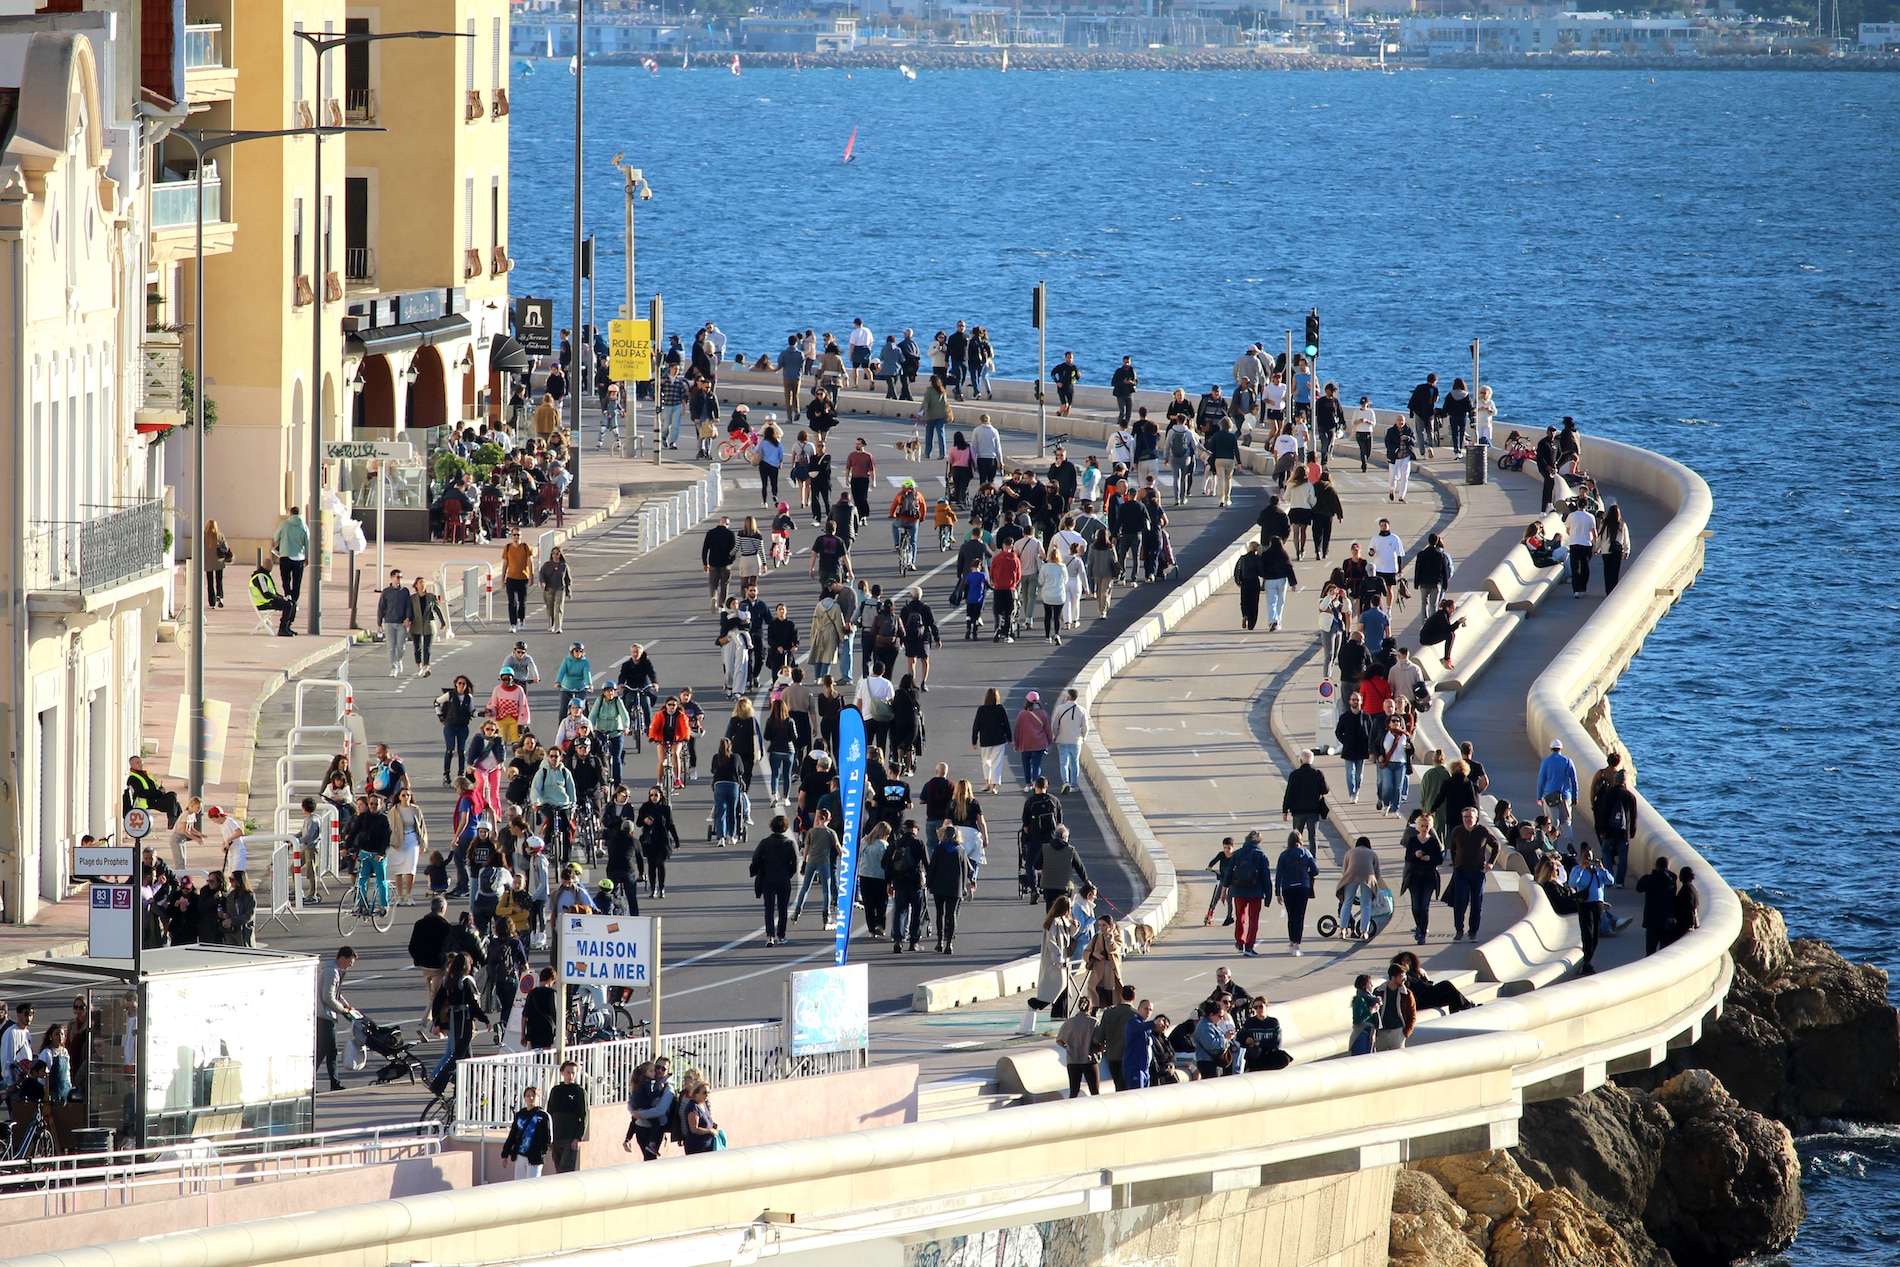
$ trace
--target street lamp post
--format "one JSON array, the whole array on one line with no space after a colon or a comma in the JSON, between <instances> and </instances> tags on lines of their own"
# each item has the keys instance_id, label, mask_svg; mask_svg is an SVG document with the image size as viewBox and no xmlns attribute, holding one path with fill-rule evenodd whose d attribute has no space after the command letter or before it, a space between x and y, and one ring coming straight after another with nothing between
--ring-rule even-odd
<instances>
[{"instance_id":1,"label":"street lamp post","mask_svg":"<svg viewBox=\"0 0 1900 1267\"><path fill-rule=\"evenodd\" d=\"M312 562L322 553L323 460L323 374L324 276L313 276L314 296L309 460L307 521L315 534ZM316 59L316 86L320 109L325 96L324 60L337 47L399 39L474 38L470 33L428 30L382 33L358 32L339 35L293 28L293 33L314 52ZM320 131L315 138L313 205L316 209L318 252L329 242L323 188L322 135ZM322 578L319 573L307 588L309 598L307 632L313 636L321 634ZM357 128L339 128L335 131L383 131L380 127L366 126ZM321 261L325 273L330 261L326 254Z\"/></svg>"},{"instance_id":2,"label":"street lamp post","mask_svg":"<svg viewBox=\"0 0 1900 1267\"><path fill-rule=\"evenodd\" d=\"M639 168L627 166L623 161L624 152L615 155L613 165L624 175L626 277L625 282L625 313L628 320L638 320L636 303L635 236L635 198L651 200L652 191ZM657 375L652 381L654 408L654 445L656 466L662 461L661 418ZM633 433L637 438L637 383L629 403L629 411L633 419ZM658 330L649 329L650 345L657 348L660 335Z\"/></svg>"},{"instance_id":3,"label":"street lamp post","mask_svg":"<svg viewBox=\"0 0 1900 1267\"><path fill-rule=\"evenodd\" d=\"M321 137L347 130L343 128L314 127L277 130L176 130L172 132L193 149L195 164L195 251L194 390L191 455L195 553L190 582L191 638L189 665L190 732L189 795L203 795L205 748L204 718L205 514L204 416L207 387L205 378L204 217L204 160L207 154L248 141L305 136Z\"/></svg>"},{"instance_id":4,"label":"street lamp post","mask_svg":"<svg viewBox=\"0 0 1900 1267\"><path fill-rule=\"evenodd\" d=\"M569 509L578 509L581 504L581 393L578 386L583 357L591 354L581 319L584 175L583 170L584 100L583 93L584 65L584 27L586 0L576 0L576 45L573 65L575 84L573 240L572 247L572 294L571 299L572 359L567 371L567 395L571 421Z\"/></svg>"}]
</instances>

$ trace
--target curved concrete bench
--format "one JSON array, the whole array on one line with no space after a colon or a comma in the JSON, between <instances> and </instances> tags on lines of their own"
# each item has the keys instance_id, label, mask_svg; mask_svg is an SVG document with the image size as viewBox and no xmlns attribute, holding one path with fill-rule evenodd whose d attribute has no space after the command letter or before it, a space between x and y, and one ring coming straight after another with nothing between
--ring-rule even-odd
<instances>
[{"instance_id":1,"label":"curved concrete bench","mask_svg":"<svg viewBox=\"0 0 1900 1267\"><path fill-rule=\"evenodd\" d=\"M1493 600L1502 602L1509 611L1532 612L1568 574L1561 564L1539 569L1533 562L1528 549L1520 544L1511 549L1504 560L1484 580L1485 589ZM1561 527L1555 516L1547 515L1543 519L1547 535Z\"/></svg>"}]
</instances>

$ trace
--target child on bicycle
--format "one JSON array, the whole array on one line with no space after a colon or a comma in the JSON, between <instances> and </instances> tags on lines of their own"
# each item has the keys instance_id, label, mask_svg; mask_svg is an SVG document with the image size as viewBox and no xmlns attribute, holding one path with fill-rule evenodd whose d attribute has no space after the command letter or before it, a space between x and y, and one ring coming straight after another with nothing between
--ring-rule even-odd
<instances>
[{"instance_id":1,"label":"child on bicycle","mask_svg":"<svg viewBox=\"0 0 1900 1267\"><path fill-rule=\"evenodd\" d=\"M948 552L954 544L955 532L958 525L958 515L947 498L940 498L935 507L933 521L937 531L940 553Z\"/></svg>"},{"instance_id":2,"label":"child on bicycle","mask_svg":"<svg viewBox=\"0 0 1900 1267\"><path fill-rule=\"evenodd\" d=\"M781 501L776 504L776 513L771 526L771 542L769 557L774 568L782 566L789 561L792 534L796 524L788 503Z\"/></svg>"}]
</instances>

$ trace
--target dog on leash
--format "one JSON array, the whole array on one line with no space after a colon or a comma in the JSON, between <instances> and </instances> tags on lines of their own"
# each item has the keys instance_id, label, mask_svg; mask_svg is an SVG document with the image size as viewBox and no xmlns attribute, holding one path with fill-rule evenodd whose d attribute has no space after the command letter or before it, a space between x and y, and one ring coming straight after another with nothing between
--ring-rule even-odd
<instances>
[{"instance_id":1,"label":"dog on leash","mask_svg":"<svg viewBox=\"0 0 1900 1267\"><path fill-rule=\"evenodd\" d=\"M922 442L918 432L914 431L908 440L896 442L893 447L911 461L920 461L922 454Z\"/></svg>"},{"instance_id":2,"label":"dog on leash","mask_svg":"<svg viewBox=\"0 0 1900 1267\"><path fill-rule=\"evenodd\" d=\"M1120 925L1124 956L1144 954L1151 950L1156 936L1154 928L1150 924L1131 921Z\"/></svg>"}]
</instances>

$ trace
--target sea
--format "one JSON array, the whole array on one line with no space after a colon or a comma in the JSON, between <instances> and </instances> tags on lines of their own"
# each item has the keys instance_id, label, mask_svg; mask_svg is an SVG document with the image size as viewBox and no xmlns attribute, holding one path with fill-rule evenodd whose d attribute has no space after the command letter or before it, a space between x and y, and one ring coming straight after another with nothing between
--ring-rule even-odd
<instances>
[{"instance_id":1,"label":"sea","mask_svg":"<svg viewBox=\"0 0 1900 1267\"><path fill-rule=\"evenodd\" d=\"M768 70L589 68L585 76L585 222L597 237L598 320L613 319L624 299L623 198L614 155L643 170L654 197L637 205L638 306L659 290L673 333L713 319L749 358L782 346L788 331L915 328L921 340L961 319L989 327L1002 376L1035 374L1031 288L1047 283L1049 359L1071 350L1094 384L1130 354L1147 384L1205 390L1254 339L1277 349L1319 309L1322 376L1393 408L1426 373L1469 374L1473 340L1500 406L1500 435L1574 416L1582 429L1666 452L1702 473L1716 497L1704 576L1653 635L1612 699L1615 723L1641 769L1646 793L1731 882L1784 910L1792 934L1826 938L1849 958L1900 968L1900 813L1886 712L1900 625L1900 75L1618 71L1068 72ZM513 65L511 249L514 293L552 296L569 316L575 82L564 61ZM1796 1247L1771 1262L1839 1266L1900 1261L1900 1132L1846 1126L1800 1140L1810 1214Z\"/></svg>"}]
</instances>

